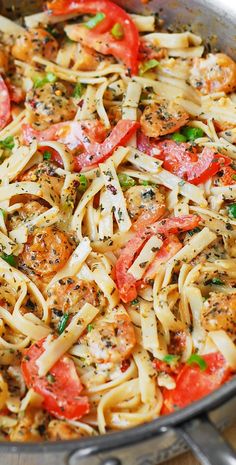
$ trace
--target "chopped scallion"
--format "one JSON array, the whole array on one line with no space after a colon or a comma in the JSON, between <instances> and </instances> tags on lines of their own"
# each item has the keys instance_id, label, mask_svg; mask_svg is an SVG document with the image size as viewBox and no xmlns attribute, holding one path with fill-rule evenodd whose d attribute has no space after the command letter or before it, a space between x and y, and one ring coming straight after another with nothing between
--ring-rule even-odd
<instances>
[{"instance_id":1,"label":"chopped scallion","mask_svg":"<svg viewBox=\"0 0 236 465\"><path fill-rule=\"evenodd\" d=\"M12 254L8 255L4 253L1 256L1 258L5 261L11 266L16 267L17 263L16 257Z\"/></svg>"},{"instance_id":2,"label":"chopped scallion","mask_svg":"<svg viewBox=\"0 0 236 465\"><path fill-rule=\"evenodd\" d=\"M118 40L122 40L124 37L124 30L122 25L118 22L117 23L116 22L111 30L111 33L114 38Z\"/></svg>"},{"instance_id":3,"label":"chopped scallion","mask_svg":"<svg viewBox=\"0 0 236 465\"><path fill-rule=\"evenodd\" d=\"M131 177L125 174L120 173L119 175L118 173L119 184L120 182L121 187L126 188L128 188L136 185L135 180Z\"/></svg>"},{"instance_id":4,"label":"chopped scallion","mask_svg":"<svg viewBox=\"0 0 236 465\"><path fill-rule=\"evenodd\" d=\"M98 24L104 20L106 16L104 13L100 12L94 16L90 18L87 22L83 24L86 28L91 29L95 28Z\"/></svg>"},{"instance_id":5,"label":"chopped scallion","mask_svg":"<svg viewBox=\"0 0 236 465\"><path fill-rule=\"evenodd\" d=\"M192 365L197 364L199 367L201 371L205 371L207 368L207 364L203 357L202 357L197 354L192 354L189 359L188 359L186 363L189 365Z\"/></svg>"},{"instance_id":6,"label":"chopped scallion","mask_svg":"<svg viewBox=\"0 0 236 465\"><path fill-rule=\"evenodd\" d=\"M6 139L0 140L0 148L3 148L11 150L13 149L15 144L13 136L7 136L9 137L4 138Z\"/></svg>"},{"instance_id":7,"label":"chopped scallion","mask_svg":"<svg viewBox=\"0 0 236 465\"><path fill-rule=\"evenodd\" d=\"M66 327L69 317L69 313L65 313L61 318L58 325L58 333L61 334L63 333Z\"/></svg>"},{"instance_id":8,"label":"chopped scallion","mask_svg":"<svg viewBox=\"0 0 236 465\"><path fill-rule=\"evenodd\" d=\"M80 175L79 178L79 183L80 183L78 188L79 192L85 192L88 186L88 182L86 176L84 175Z\"/></svg>"},{"instance_id":9,"label":"chopped scallion","mask_svg":"<svg viewBox=\"0 0 236 465\"><path fill-rule=\"evenodd\" d=\"M158 65L159 67L159 63L156 59L152 59L150 60L145 62L141 64L140 68L139 69L139 75L143 75L144 74L148 71L157 67Z\"/></svg>"}]
</instances>

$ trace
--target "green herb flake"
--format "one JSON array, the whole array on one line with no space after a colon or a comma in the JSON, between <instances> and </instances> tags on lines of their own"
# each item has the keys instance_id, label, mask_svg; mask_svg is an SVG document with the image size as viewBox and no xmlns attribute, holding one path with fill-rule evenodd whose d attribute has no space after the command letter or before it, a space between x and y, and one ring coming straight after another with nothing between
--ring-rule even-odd
<instances>
[{"instance_id":1,"label":"green herb flake","mask_svg":"<svg viewBox=\"0 0 236 465\"><path fill-rule=\"evenodd\" d=\"M198 365L201 371L205 371L207 368L207 364L203 357L200 356L196 354L192 354L189 359L188 359L186 363L189 365L194 365L194 364Z\"/></svg>"},{"instance_id":2,"label":"green herb flake","mask_svg":"<svg viewBox=\"0 0 236 465\"><path fill-rule=\"evenodd\" d=\"M91 324L90 323L87 327L87 331L90 332L94 329L94 326Z\"/></svg>"},{"instance_id":3,"label":"green herb flake","mask_svg":"<svg viewBox=\"0 0 236 465\"><path fill-rule=\"evenodd\" d=\"M139 75L141 75L141 76L146 73L146 72L159 66L159 62L155 59L152 59L148 61L141 64L139 68Z\"/></svg>"},{"instance_id":4,"label":"green herb flake","mask_svg":"<svg viewBox=\"0 0 236 465\"><path fill-rule=\"evenodd\" d=\"M72 96L75 98L80 98L82 95L84 87L81 83L77 82L73 91L73 92Z\"/></svg>"},{"instance_id":5,"label":"green herb flake","mask_svg":"<svg viewBox=\"0 0 236 465\"><path fill-rule=\"evenodd\" d=\"M176 132L172 134L171 139L175 141L177 143L187 142L185 141L187 140L186 137L184 135L178 132Z\"/></svg>"},{"instance_id":6,"label":"green herb flake","mask_svg":"<svg viewBox=\"0 0 236 465\"><path fill-rule=\"evenodd\" d=\"M233 174L232 177L232 179L236 181L236 174Z\"/></svg>"},{"instance_id":7,"label":"green herb flake","mask_svg":"<svg viewBox=\"0 0 236 465\"><path fill-rule=\"evenodd\" d=\"M139 304L139 300L137 299L135 299L131 301L131 305L134 306L135 306Z\"/></svg>"},{"instance_id":8,"label":"green herb flake","mask_svg":"<svg viewBox=\"0 0 236 465\"><path fill-rule=\"evenodd\" d=\"M63 333L66 327L69 317L69 313L65 313L60 319L58 326L58 333L61 334Z\"/></svg>"},{"instance_id":9,"label":"green herb flake","mask_svg":"<svg viewBox=\"0 0 236 465\"><path fill-rule=\"evenodd\" d=\"M124 30L122 24L121 25L118 21L117 24L116 22L111 30L111 33L114 38L118 40L122 40L124 37Z\"/></svg>"},{"instance_id":10,"label":"green herb flake","mask_svg":"<svg viewBox=\"0 0 236 465\"><path fill-rule=\"evenodd\" d=\"M0 148L12 150L14 148L15 144L13 136L8 136L8 137L2 140L0 140Z\"/></svg>"},{"instance_id":11,"label":"green herb flake","mask_svg":"<svg viewBox=\"0 0 236 465\"><path fill-rule=\"evenodd\" d=\"M213 285L224 285L224 283L221 279L217 278L212 278L211 282L212 282Z\"/></svg>"},{"instance_id":12,"label":"green herb flake","mask_svg":"<svg viewBox=\"0 0 236 465\"><path fill-rule=\"evenodd\" d=\"M80 183L78 188L79 192L85 192L88 186L88 182L86 176L84 175L80 175L79 178L79 183Z\"/></svg>"},{"instance_id":13,"label":"green herb flake","mask_svg":"<svg viewBox=\"0 0 236 465\"><path fill-rule=\"evenodd\" d=\"M201 231L202 230L198 227L197 227L193 229L188 231L188 233L191 237L192 236L197 233Z\"/></svg>"},{"instance_id":14,"label":"green herb flake","mask_svg":"<svg viewBox=\"0 0 236 465\"><path fill-rule=\"evenodd\" d=\"M201 128L197 128L188 126L186 126L181 129L181 132L185 137L187 141L193 141L198 138L203 137L204 133L204 132Z\"/></svg>"},{"instance_id":15,"label":"green herb flake","mask_svg":"<svg viewBox=\"0 0 236 465\"><path fill-rule=\"evenodd\" d=\"M119 182L122 188L127 188L135 186L135 180L131 177L125 174L121 174L121 172L118 176Z\"/></svg>"},{"instance_id":16,"label":"green herb flake","mask_svg":"<svg viewBox=\"0 0 236 465\"><path fill-rule=\"evenodd\" d=\"M167 355L163 358L163 360L164 362L170 365L176 365L180 358L180 356L176 355L169 354Z\"/></svg>"},{"instance_id":17,"label":"green herb flake","mask_svg":"<svg viewBox=\"0 0 236 465\"><path fill-rule=\"evenodd\" d=\"M184 179L183 181L182 179L178 184L179 186L183 186L185 183Z\"/></svg>"},{"instance_id":18,"label":"green herb flake","mask_svg":"<svg viewBox=\"0 0 236 465\"><path fill-rule=\"evenodd\" d=\"M46 150L43 154L43 159L46 160L50 160L52 156L51 152L47 151Z\"/></svg>"},{"instance_id":19,"label":"green herb flake","mask_svg":"<svg viewBox=\"0 0 236 465\"><path fill-rule=\"evenodd\" d=\"M54 73L50 72L48 72L44 78L38 78L34 79L34 88L40 88L44 86L44 85L48 83L52 83L52 84L56 82L57 81L57 77Z\"/></svg>"},{"instance_id":20,"label":"green herb flake","mask_svg":"<svg viewBox=\"0 0 236 465\"><path fill-rule=\"evenodd\" d=\"M50 384L56 383L55 382L56 380L54 375L53 374L49 372L46 376L47 379Z\"/></svg>"},{"instance_id":21,"label":"green herb flake","mask_svg":"<svg viewBox=\"0 0 236 465\"><path fill-rule=\"evenodd\" d=\"M104 20L106 16L104 13L100 12L94 16L90 18L87 22L83 24L86 28L91 29L93 29L94 28Z\"/></svg>"},{"instance_id":22,"label":"green herb flake","mask_svg":"<svg viewBox=\"0 0 236 465\"><path fill-rule=\"evenodd\" d=\"M4 210L0 208L0 213L3 219L4 220L5 220L7 215L5 210Z\"/></svg>"},{"instance_id":23,"label":"green herb flake","mask_svg":"<svg viewBox=\"0 0 236 465\"><path fill-rule=\"evenodd\" d=\"M232 218L236 218L236 203L229 205L228 210L228 215Z\"/></svg>"},{"instance_id":24,"label":"green herb flake","mask_svg":"<svg viewBox=\"0 0 236 465\"><path fill-rule=\"evenodd\" d=\"M15 256L11 254L12 255L8 255L4 253L1 256L1 258L5 261L11 266L16 267L17 265L17 260Z\"/></svg>"}]
</instances>

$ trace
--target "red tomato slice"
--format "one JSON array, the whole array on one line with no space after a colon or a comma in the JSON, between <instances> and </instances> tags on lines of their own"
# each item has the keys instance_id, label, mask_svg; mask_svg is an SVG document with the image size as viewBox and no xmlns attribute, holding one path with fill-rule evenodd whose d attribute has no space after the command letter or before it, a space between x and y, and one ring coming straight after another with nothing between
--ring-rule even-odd
<instances>
[{"instance_id":1,"label":"red tomato slice","mask_svg":"<svg viewBox=\"0 0 236 465\"><path fill-rule=\"evenodd\" d=\"M40 142L51 140L60 142L66 145L70 149L72 150L80 148L81 150L86 149L92 144L96 142L102 142L106 136L106 130L101 122L97 120L86 120L82 122L69 121L52 125L50 128L42 131L35 130L28 124L22 125L24 142L29 143L33 140Z\"/></svg>"},{"instance_id":2,"label":"red tomato slice","mask_svg":"<svg viewBox=\"0 0 236 465\"><path fill-rule=\"evenodd\" d=\"M149 238L154 235L161 234L166 236L170 234L176 234L182 231L187 231L195 228L200 223L200 217L196 215L187 215L180 217L167 218L141 229L130 239L125 247L121 252L116 264L115 271L117 284L121 300L126 303L134 300L137 296L137 288L136 290L137 281L128 271L133 262L135 257Z\"/></svg>"},{"instance_id":3,"label":"red tomato slice","mask_svg":"<svg viewBox=\"0 0 236 465\"><path fill-rule=\"evenodd\" d=\"M108 137L101 144L97 143L92 143L86 147L86 152L80 154L75 157L74 162L74 170L79 172L82 168L97 164L102 162L110 156L116 147L121 146L126 144L131 137L136 131L139 126L139 122L128 120L120 120L117 124L113 129Z\"/></svg>"},{"instance_id":4,"label":"red tomato slice","mask_svg":"<svg viewBox=\"0 0 236 465\"><path fill-rule=\"evenodd\" d=\"M69 357L65 356L59 360L53 367L48 375L39 378L36 361L45 350L43 345L46 339L42 339L30 347L26 352L23 360L21 366L22 371L27 387L33 389L44 398L43 407L52 414L59 418L74 419L72 420L78 419L89 412L89 407L88 398L84 396L80 397L79 395L83 388L76 371L74 363Z\"/></svg>"},{"instance_id":5,"label":"red tomato slice","mask_svg":"<svg viewBox=\"0 0 236 465\"><path fill-rule=\"evenodd\" d=\"M150 156L156 157L161 160L164 160L164 156L163 152L158 146L158 142L153 139L150 138L145 135L140 131L139 131L137 135L137 146L138 150Z\"/></svg>"},{"instance_id":6,"label":"red tomato slice","mask_svg":"<svg viewBox=\"0 0 236 465\"><path fill-rule=\"evenodd\" d=\"M100 121L92 120L80 122L74 121L70 121L53 125L48 129L41 131L33 129L29 124L22 125L24 142L28 144L33 140L37 140L39 142L53 140L63 143L71 150L77 149L83 152L74 157L74 170L79 172L82 168L98 164L108 158L116 147L120 145L124 145L136 131L139 126L139 122L127 120L120 120L105 140L106 130ZM58 155L55 159L59 164L63 164Z\"/></svg>"},{"instance_id":7,"label":"red tomato slice","mask_svg":"<svg viewBox=\"0 0 236 465\"><path fill-rule=\"evenodd\" d=\"M10 120L11 118L11 113L10 98L8 89L6 84L1 75L0 76L0 130L4 128Z\"/></svg>"},{"instance_id":8,"label":"red tomato slice","mask_svg":"<svg viewBox=\"0 0 236 465\"><path fill-rule=\"evenodd\" d=\"M232 162L230 158L216 152L212 148L205 147L202 152L198 155L196 148L192 148L190 144L186 143L181 143L179 144L171 140L166 140L159 143L158 147L163 151L164 161L163 167L174 174L194 184L199 184L205 182L217 173L224 165L228 165Z\"/></svg>"},{"instance_id":9,"label":"red tomato slice","mask_svg":"<svg viewBox=\"0 0 236 465\"><path fill-rule=\"evenodd\" d=\"M222 168L219 170L217 178L215 181L215 185L220 186L227 186L231 185L236 184L236 170L234 169L230 166L226 166Z\"/></svg>"},{"instance_id":10,"label":"red tomato slice","mask_svg":"<svg viewBox=\"0 0 236 465\"><path fill-rule=\"evenodd\" d=\"M231 370L223 356L219 352L201 356L207 364L207 367L205 371L201 371L200 367L195 364L191 365L185 364L179 373L176 379L176 388L172 390L163 389L163 398L164 404L162 410L163 415L173 412L177 409L182 408L195 401L196 401L209 394L220 386L230 378Z\"/></svg>"},{"instance_id":11,"label":"red tomato slice","mask_svg":"<svg viewBox=\"0 0 236 465\"><path fill-rule=\"evenodd\" d=\"M123 62L132 74L137 74L138 68L139 33L134 23L129 15L119 6L108 0L54 0L51 2L47 2L47 8L52 15L62 15L70 13L93 14L100 12L105 13L105 19L97 26L91 30L82 25L75 25L74 29L77 36L72 40L77 40L101 53L105 55L112 55ZM120 23L123 29L124 37L120 39L116 39L110 32L114 24Z\"/></svg>"},{"instance_id":12,"label":"red tomato slice","mask_svg":"<svg viewBox=\"0 0 236 465\"><path fill-rule=\"evenodd\" d=\"M133 229L137 231L138 230L143 227L145 227L152 224L158 220L165 214L166 210L166 209L165 205L161 205L157 206L155 211L149 210L143 211L138 218L133 224Z\"/></svg>"},{"instance_id":13,"label":"red tomato slice","mask_svg":"<svg viewBox=\"0 0 236 465\"><path fill-rule=\"evenodd\" d=\"M151 279L153 279L161 265L166 263L182 248L182 244L179 240L176 235L172 235L166 239L165 240L162 247L161 248L157 254L154 260L150 265L147 270L143 278L143 282L147 282Z\"/></svg>"}]
</instances>

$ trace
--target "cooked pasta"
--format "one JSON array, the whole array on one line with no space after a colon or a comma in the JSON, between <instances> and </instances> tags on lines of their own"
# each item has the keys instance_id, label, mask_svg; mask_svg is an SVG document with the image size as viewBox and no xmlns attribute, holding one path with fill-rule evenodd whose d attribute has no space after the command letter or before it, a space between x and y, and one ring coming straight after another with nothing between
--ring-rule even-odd
<instances>
[{"instance_id":1,"label":"cooked pasta","mask_svg":"<svg viewBox=\"0 0 236 465\"><path fill-rule=\"evenodd\" d=\"M130 15L109 1L99 2L54 0L46 4L46 11L25 18L25 29L0 16L0 401L0 440L35 441L79 438L133 427L184 407L221 386L233 376L236 370L236 95L236 63L224 53L206 53L201 37L190 32L170 33L155 26L155 16Z\"/></svg>"}]
</instances>

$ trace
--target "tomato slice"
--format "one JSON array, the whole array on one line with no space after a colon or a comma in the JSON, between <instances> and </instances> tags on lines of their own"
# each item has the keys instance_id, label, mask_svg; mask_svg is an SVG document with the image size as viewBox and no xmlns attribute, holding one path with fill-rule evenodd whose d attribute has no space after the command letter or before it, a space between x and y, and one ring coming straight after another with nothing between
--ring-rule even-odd
<instances>
[{"instance_id":1,"label":"tomato slice","mask_svg":"<svg viewBox=\"0 0 236 465\"><path fill-rule=\"evenodd\" d=\"M189 182L197 185L206 181L216 174L223 166L228 165L233 161L230 158L216 152L212 148L204 147L202 152L198 154L196 148L187 143L181 143L179 144L171 140L166 140L159 143L158 146L163 153L164 161L163 167L174 174Z\"/></svg>"},{"instance_id":2,"label":"tomato slice","mask_svg":"<svg viewBox=\"0 0 236 465\"><path fill-rule=\"evenodd\" d=\"M71 13L94 14L101 12L105 14L104 20L90 31L84 25L75 25L74 30L76 35L73 40L81 41L84 45L88 46L105 55L112 55L123 62L132 74L137 74L138 68L139 33L134 23L129 15L119 6L108 0L54 0L47 3L48 12L54 15L62 15ZM116 23L120 24L123 30L123 37L118 39L112 35L111 30Z\"/></svg>"},{"instance_id":3,"label":"tomato slice","mask_svg":"<svg viewBox=\"0 0 236 465\"><path fill-rule=\"evenodd\" d=\"M37 140L39 142L50 141L57 141L66 145L70 150L79 149L83 150L88 148L93 143L98 142L102 142L106 136L106 130L101 122L97 120L86 120L82 122L69 121L52 125L51 127L45 130L41 131L33 129L29 124L25 124L22 126L23 132L23 138L25 143L29 143L33 140Z\"/></svg>"},{"instance_id":4,"label":"tomato slice","mask_svg":"<svg viewBox=\"0 0 236 465\"><path fill-rule=\"evenodd\" d=\"M150 156L156 157L159 159L164 161L164 155L162 150L158 146L158 141L157 141L146 136L142 131L138 131L137 138L137 146L138 150Z\"/></svg>"},{"instance_id":5,"label":"tomato slice","mask_svg":"<svg viewBox=\"0 0 236 465\"><path fill-rule=\"evenodd\" d=\"M146 272L143 278L143 282L148 282L149 280L154 278L154 277L158 271L161 265L166 263L182 248L182 244L179 240L177 236L173 235L171 235L166 239L164 240L163 245L157 254L154 260L150 265L146 271Z\"/></svg>"},{"instance_id":6,"label":"tomato slice","mask_svg":"<svg viewBox=\"0 0 236 465\"><path fill-rule=\"evenodd\" d=\"M89 407L88 398L85 396L79 396L83 388L78 376L72 359L66 356L62 357L52 368L49 374L45 376L39 377L36 361L44 351L44 346L45 338L32 345L26 352L21 367L24 379L28 388L34 388L32 389L44 398L43 407L52 414L59 418L74 419L72 420L78 419L89 412Z\"/></svg>"},{"instance_id":7,"label":"tomato slice","mask_svg":"<svg viewBox=\"0 0 236 465\"><path fill-rule=\"evenodd\" d=\"M199 366L195 364L191 365L185 364L177 376L175 389L169 390L165 388L163 390L163 400L164 404L162 410L162 414L168 414L175 411L177 409L182 408L195 401L196 401L209 394L220 386L230 378L231 370L223 356L218 352L205 355L202 356L207 365L206 370L202 371Z\"/></svg>"},{"instance_id":8,"label":"tomato slice","mask_svg":"<svg viewBox=\"0 0 236 465\"><path fill-rule=\"evenodd\" d=\"M119 146L125 145L131 137L136 131L139 126L139 122L128 120L120 120L103 143L99 144L95 142L86 147L86 151L76 156L74 160L74 170L79 172L82 168L100 163L109 157L115 148Z\"/></svg>"},{"instance_id":9,"label":"tomato slice","mask_svg":"<svg viewBox=\"0 0 236 465\"><path fill-rule=\"evenodd\" d=\"M9 92L6 84L4 80L0 74L0 130L4 128L10 120L11 118L11 109Z\"/></svg>"},{"instance_id":10,"label":"tomato slice","mask_svg":"<svg viewBox=\"0 0 236 465\"><path fill-rule=\"evenodd\" d=\"M109 136L105 139L107 132L101 122L96 120L79 122L75 121L70 121L53 125L48 129L41 131L33 129L30 125L26 124L22 126L24 142L28 144L33 140L37 140L39 142L51 140L60 142L64 144L71 150L77 149L78 151L83 152L74 157L74 171L79 171L83 168L98 164L108 158L116 147L120 145L124 145L136 131L139 126L139 122L128 120L120 120L111 132ZM54 160L62 165L59 155Z\"/></svg>"},{"instance_id":11,"label":"tomato slice","mask_svg":"<svg viewBox=\"0 0 236 465\"><path fill-rule=\"evenodd\" d=\"M164 219L144 228L142 228L130 239L125 247L121 252L116 264L115 270L117 286L121 300L126 303L134 300L137 296L137 282L133 275L131 275L128 271L136 256L149 238L154 235L160 234L166 236L170 234L176 234L182 231L187 231L195 228L200 223L200 217L196 215L184 215L186 216L169 218Z\"/></svg>"}]
</instances>

